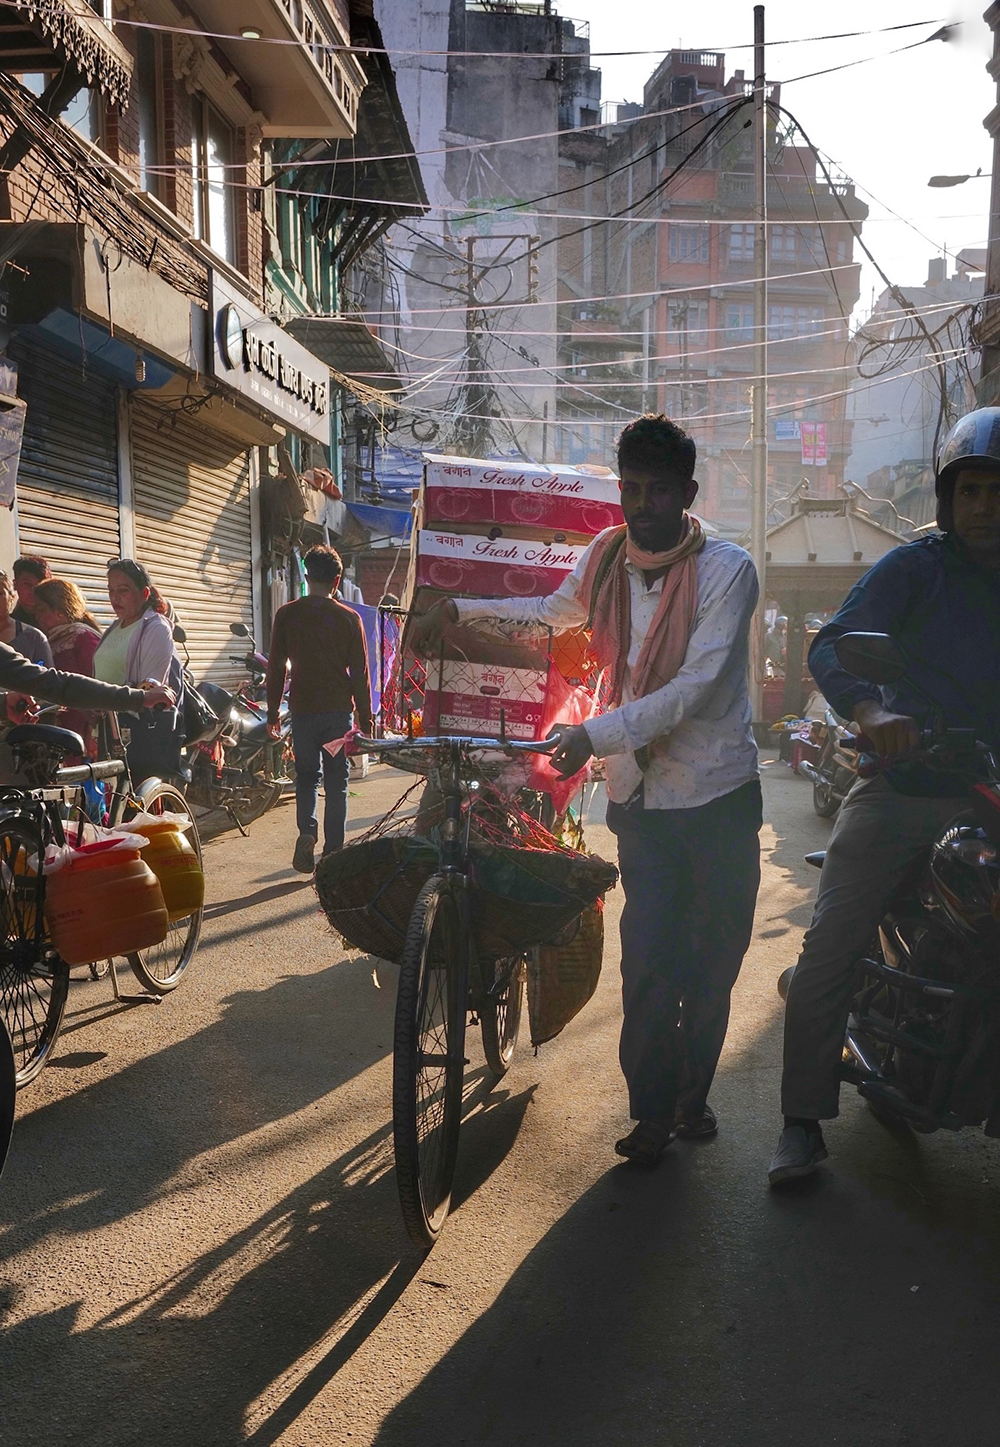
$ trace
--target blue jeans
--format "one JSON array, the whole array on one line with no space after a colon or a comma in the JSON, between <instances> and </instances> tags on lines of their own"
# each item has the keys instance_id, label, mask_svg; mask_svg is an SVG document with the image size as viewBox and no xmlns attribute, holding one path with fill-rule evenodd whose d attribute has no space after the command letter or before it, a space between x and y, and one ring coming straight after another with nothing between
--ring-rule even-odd
<instances>
[{"instance_id":1,"label":"blue jeans","mask_svg":"<svg viewBox=\"0 0 1000 1447\"><path fill-rule=\"evenodd\" d=\"M321 769L321 761L325 795L324 828L324 853L343 847L346 826L349 762L343 751L332 757L321 748L325 743L344 736L352 724L351 712L326 712L321 713L292 713L291 723L296 779L296 812L298 832L318 839L317 803Z\"/></svg>"},{"instance_id":2,"label":"blue jeans","mask_svg":"<svg viewBox=\"0 0 1000 1447\"><path fill-rule=\"evenodd\" d=\"M647 810L609 803L607 823L618 839L621 880L626 899L621 921L624 1018L619 1059L628 1086L632 1119L672 1122L678 1109L691 1118L702 1115L727 1031L731 992L750 941L760 874L758 834L762 812L760 783L755 780L703 806L673 810Z\"/></svg>"}]
</instances>

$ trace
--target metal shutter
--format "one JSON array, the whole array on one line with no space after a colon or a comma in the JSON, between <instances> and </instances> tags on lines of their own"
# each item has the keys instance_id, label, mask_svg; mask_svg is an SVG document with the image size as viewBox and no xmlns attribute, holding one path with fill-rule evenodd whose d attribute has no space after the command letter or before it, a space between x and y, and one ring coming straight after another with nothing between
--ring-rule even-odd
<instances>
[{"instance_id":1,"label":"metal shutter","mask_svg":"<svg viewBox=\"0 0 1000 1447\"><path fill-rule=\"evenodd\" d=\"M252 629L253 613L249 463L246 449L235 451L240 444L199 425L185 415L133 398L130 410L131 457L137 558L147 567L154 583L173 605L186 632L193 673L197 682L207 679L232 688L246 673L229 659L241 651L241 642L228 631L231 622L242 620Z\"/></svg>"},{"instance_id":2,"label":"metal shutter","mask_svg":"<svg viewBox=\"0 0 1000 1447\"><path fill-rule=\"evenodd\" d=\"M8 351L19 367L18 393L26 403L25 429L17 486L18 544L21 553L37 553L48 559L54 573L69 578L82 589L93 612L104 625L114 620L107 597L106 561L120 554L117 407L117 387L60 353L20 338L13 340Z\"/></svg>"}]
</instances>

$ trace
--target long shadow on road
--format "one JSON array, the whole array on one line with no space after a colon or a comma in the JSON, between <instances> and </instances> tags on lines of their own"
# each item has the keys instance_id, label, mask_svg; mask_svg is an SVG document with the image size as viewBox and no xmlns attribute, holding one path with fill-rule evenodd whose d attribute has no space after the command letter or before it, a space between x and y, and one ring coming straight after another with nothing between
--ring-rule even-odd
<instances>
[{"instance_id":1,"label":"long shadow on road","mask_svg":"<svg viewBox=\"0 0 1000 1447\"><path fill-rule=\"evenodd\" d=\"M371 961L353 956L315 974L287 976L266 990L238 992L222 1002L222 1016L206 1028L78 1092L24 1116L17 1124L16 1145L7 1166L0 1196L0 1250L6 1258L50 1234L63 1240L118 1220L154 1201L181 1167L200 1154L291 1115L324 1096L390 1052L392 1031L391 1000L371 986Z\"/></svg>"},{"instance_id":2,"label":"long shadow on road","mask_svg":"<svg viewBox=\"0 0 1000 1447\"><path fill-rule=\"evenodd\" d=\"M997 1151L980 1137L889 1135L848 1091L842 1119L830 1128L831 1168L783 1193L767 1191L763 1177L777 1131L773 1070L757 1071L737 1056L721 1074L713 1095L724 1126L716 1142L674 1147L653 1174L612 1166L543 1236L490 1308L383 1422L376 1447L413 1447L429 1430L447 1447L613 1447L797 1447L805 1441L821 1447L927 1447L995 1436L1000 1404L1000 1211L984 1165ZM751 1052L775 1056L781 1024L777 1021Z\"/></svg>"},{"instance_id":3,"label":"long shadow on road","mask_svg":"<svg viewBox=\"0 0 1000 1447\"><path fill-rule=\"evenodd\" d=\"M74 1306L28 1318L6 1334L3 1409L5 1440L129 1447L138 1442L185 1447L270 1447L328 1385L395 1304L426 1259L406 1243L400 1225L388 1125L374 1133L288 1195L246 1229L233 1234L137 1300L117 1308L96 1324L80 1330ZM489 1095L481 1084L468 1095L469 1118L463 1128L464 1194L468 1194L497 1167L516 1137L532 1092L509 1097L502 1088ZM59 1389L62 1382L73 1384L71 1400Z\"/></svg>"}]
</instances>

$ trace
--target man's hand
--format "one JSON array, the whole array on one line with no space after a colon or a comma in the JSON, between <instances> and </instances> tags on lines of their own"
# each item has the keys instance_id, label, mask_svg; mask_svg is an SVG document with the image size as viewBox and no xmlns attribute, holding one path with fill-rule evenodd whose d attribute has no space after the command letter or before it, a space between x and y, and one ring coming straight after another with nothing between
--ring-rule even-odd
<instances>
[{"instance_id":1,"label":"man's hand","mask_svg":"<svg viewBox=\"0 0 1000 1447\"><path fill-rule=\"evenodd\" d=\"M144 697L142 706L147 709L160 708L170 709L176 707L177 699L173 690L163 684L144 685Z\"/></svg>"},{"instance_id":2,"label":"man's hand","mask_svg":"<svg viewBox=\"0 0 1000 1447\"><path fill-rule=\"evenodd\" d=\"M917 722L912 717L891 713L875 700L861 700L854 709L854 718L864 734L869 738L880 756L891 758L915 752L920 746L920 731Z\"/></svg>"},{"instance_id":3,"label":"man's hand","mask_svg":"<svg viewBox=\"0 0 1000 1447\"><path fill-rule=\"evenodd\" d=\"M553 767L562 779L567 779L579 772L593 755L593 750L590 738L583 725L553 727L547 738L559 738L559 744L550 756Z\"/></svg>"},{"instance_id":4,"label":"man's hand","mask_svg":"<svg viewBox=\"0 0 1000 1447\"><path fill-rule=\"evenodd\" d=\"M280 739L282 728L280 721L269 721L267 724L267 733L269 738L276 741Z\"/></svg>"},{"instance_id":5,"label":"man's hand","mask_svg":"<svg viewBox=\"0 0 1000 1447\"><path fill-rule=\"evenodd\" d=\"M410 637L415 646L429 649L440 642L442 635L448 627L456 625L459 620L458 610L451 599L441 598L424 614L414 616L410 624Z\"/></svg>"},{"instance_id":6,"label":"man's hand","mask_svg":"<svg viewBox=\"0 0 1000 1447\"><path fill-rule=\"evenodd\" d=\"M6 708L8 719L15 725L30 723L37 719L38 713L38 706L36 702L31 696L17 692L8 692L6 696Z\"/></svg>"}]
</instances>

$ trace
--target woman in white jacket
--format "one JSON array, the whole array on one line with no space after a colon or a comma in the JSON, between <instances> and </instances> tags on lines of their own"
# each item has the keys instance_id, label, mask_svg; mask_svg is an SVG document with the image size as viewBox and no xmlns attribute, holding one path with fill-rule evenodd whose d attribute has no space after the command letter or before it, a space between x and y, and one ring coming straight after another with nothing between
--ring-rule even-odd
<instances>
[{"instance_id":1,"label":"woman in white jacket","mask_svg":"<svg viewBox=\"0 0 1000 1447\"><path fill-rule=\"evenodd\" d=\"M174 646L172 629L165 615L166 606L142 565L129 558L111 559L108 568L108 593L117 619L105 633L93 659L95 677L109 684L139 688L152 684L169 686L179 699L183 685L182 667ZM173 709L160 714L120 715L120 723L131 732L128 748L129 767L135 785L149 777L176 774L180 769L179 752L181 741L179 710Z\"/></svg>"}]
</instances>

